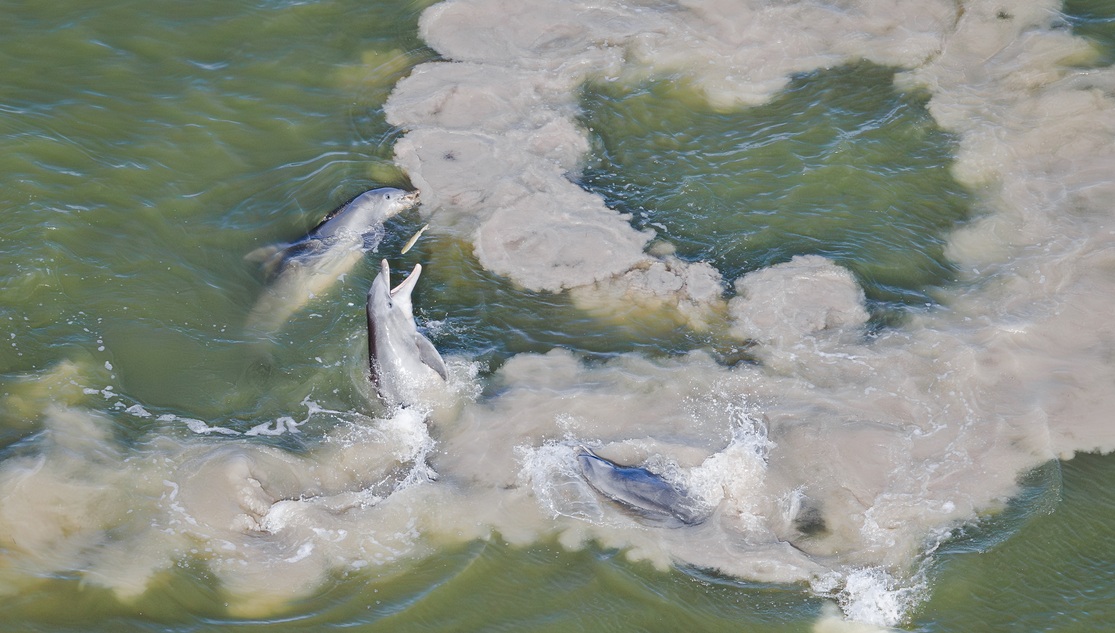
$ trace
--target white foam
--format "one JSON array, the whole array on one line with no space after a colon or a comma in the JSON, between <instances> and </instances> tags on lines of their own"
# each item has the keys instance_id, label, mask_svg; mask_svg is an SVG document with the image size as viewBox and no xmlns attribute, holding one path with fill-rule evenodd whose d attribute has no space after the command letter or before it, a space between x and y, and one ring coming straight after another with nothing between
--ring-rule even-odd
<instances>
[{"instance_id":1,"label":"white foam","mask_svg":"<svg viewBox=\"0 0 1115 633\"><path fill-rule=\"evenodd\" d=\"M288 433L299 433L299 427L307 422L309 419L299 422L290 417L285 416L275 420L272 422L264 423L254 426L249 430L244 433L244 435L251 436L261 435L276 436Z\"/></svg>"},{"instance_id":2,"label":"white foam","mask_svg":"<svg viewBox=\"0 0 1115 633\"><path fill-rule=\"evenodd\" d=\"M928 592L923 578L917 576L913 579L898 580L885 570L878 568L851 569L842 579L842 585L837 594L837 599L847 619L856 622L882 628L895 627L902 623L911 609L922 601Z\"/></svg>"},{"instance_id":3,"label":"white foam","mask_svg":"<svg viewBox=\"0 0 1115 633\"><path fill-rule=\"evenodd\" d=\"M529 486L543 511L555 517L569 517L598 524L606 519L599 497L586 485L575 464L576 454L575 446L551 443L538 448L518 447L516 451L518 460L523 464L518 477L521 485Z\"/></svg>"},{"instance_id":4,"label":"white foam","mask_svg":"<svg viewBox=\"0 0 1115 633\"><path fill-rule=\"evenodd\" d=\"M136 417L145 418L149 418L154 416L139 404L135 404L125 409L125 412Z\"/></svg>"},{"instance_id":5,"label":"white foam","mask_svg":"<svg viewBox=\"0 0 1115 633\"><path fill-rule=\"evenodd\" d=\"M871 624L849 619L843 614L838 606L832 603L827 603L823 606L821 615L812 628L813 633L887 633L897 630L890 627L882 627Z\"/></svg>"},{"instance_id":6,"label":"white foam","mask_svg":"<svg viewBox=\"0 0 1115 633\"><path fill-rule=\"evenodd\" d=\"M217 426L211 426L203 421L198 419L182 417L172 414L163 414L156 419L161 422L176 422L184 424L189 430L196 434L205 435L212 433L223 435L240 435L240 432L225 427Z\"/></svg>"},{"instance_id":7,"label":"white foam","mask_svg":"<svg viewBox=\"0 0 1115 633\"><path fill-rule=\"evenodd\" d=\"M142 593L155 573L188 554L204 559L234 597L234 609L244 613L273 608L289 598L313 590L329 570L344 568L358 558L372 557L387 563L423 550L416 540L413 500L396 502L394 495L418 494L429 481L423 455L433 446L421 419L409 413L390 420L366 420L368 427L344 426L313 455L299 456L241 439L217 443L189 435L179 441L157 436L131 456L116 443L109 421L77 410L59 409L49 412L47 432L38 440L39 456L0 463L0 486L8 500L0 511L4 548L44 572L81 566L88 581L107 586L126 599ZM347 441L366 430L377 432L378 443ZM169 415L159 417L166 425L189 423L187 418ZM38 503L43 498L57 499L62 505ZM111 530L117 538L103 538Z\"/></svg>"},{"instance_id":8,"label":"white foam","mask_svg":"<svg viewBox=\"0 0 1115 633\"><path fill-rule=\"evenodd\" d=\"M745 531L754 532L763 530L766 519L762 516L765 504L761 493L767 468L766 456L775 445L767 438L765 426L749 418L746 409L738 408L742 423L733 428L731 442L722 450L711 455L686 475L685 480L691 493L711 507L721 507L722 511L732 513L740 522ZM732 408L740 405L728 404Z\"/></svg>"}]
</instances>

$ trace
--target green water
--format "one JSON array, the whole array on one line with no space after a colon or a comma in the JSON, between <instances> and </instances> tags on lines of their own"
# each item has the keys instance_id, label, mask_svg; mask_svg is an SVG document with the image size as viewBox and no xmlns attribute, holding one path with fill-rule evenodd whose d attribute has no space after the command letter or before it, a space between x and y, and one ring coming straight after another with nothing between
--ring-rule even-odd
<instances>
[{"instance_id":1,"label":"green water","mask_svg":"<svg viewBox=\"0 0 1115 633\"><path fill-rule=\"evenodd\" d=\"M45 5L7 2L0 30L5 92L0 130L3 145L0 231L6 236L0 257L7 295L2 317L16 327L0 358L7 372L41 369L61 359L88 353L115 366L117 388L149 406L191 409L197 418L252 417L287 410L298 400L241 397L229 399L230 384L242 382L244 367L239 328L260 289L259 275L241 259L251 248L299 235L314 224L339 201L377 182L406 182L389 161L395 132L386 125L380 108L392 85L414 64L434 57L417 39L414 25L421 6L367 6L357 3L73 3ZM340 319L354 325L362 320L360 311L324 311L289 333L300 345L295 359L278 354L294 395L307 393L316 379L307 360L336 358L334 340L316 338ZM342 301L361 304L366 287L344 287Z\"/></svg>"},{"instance_id":2,"label":"green water","mask_svg":"<svg viewBox=\"0 0 1115 633\"><path fill-rule=\"evenodd\" d=\"M436 57L415 36L422 2L112 2L0 0L0 281L0 396L23 393L32 379L66 359L105 367L103 378L128 403L243 430L282 415L301 417L303 397L340 410L360 409L365 403L350 381L363 344L363 297L374 270L369 261L283 330L269 376L253 375L239 328L261 287L257 273L240 258L252 248L304 232L339 201L372 184L407 184L389 160L396 136L379 110L391 87L413 65ZM797 78L786 96L763 108L729 114L703 111L661 84L623 91L593 87L585 94L585 119L599 151L590 159L584 183L676 242L683 257L711 259L728 277L805 251L829 254L855 270L883 311L919 303L950 278L939 248L946 231L967 215L965 193L946 177L952 141L926 120L919 97L890 91L886 69L853 67ZM19 594L0 596L0 631L174 631L346 629L360 631L807 631L824 605L798 586L756 586L631 563L615 551L566 552L553 542L517 549L496 540L453 549L402 568L340 577L271 620L233 620L204 565L186 559L135 603L124 603L73 576L51 577ZM933 596L913 614L906 628L924 631L1107 630L1115 612L1115 548L1108 534L1115 519L1115 457L1084 455L1062 464L1059 500L1019 506L1005 540L995 539L997 524L978 526L945 547L931 569ZM428 239L395 265L430 263L416 306L422 319L446 322L434 340L445 350L496 361L510 354L562 345L586 352L641 351L659 353L700 345L699 337L640 343L637 331L595 324L559 296L522 293L481 270L464 244ZM0 458L20 451L38 429L38 416L10 406L0 411ZM1073 2L1070 7L1090 36L1114 42L1110 6ZM94 393L81 405L111 414L122 437L142 437L158 426L111 410L106 399ZM419 220L404 216L383 248L393 252ZM904 205L892 182L915 188L917 204ZM720 233L750 245L744 251L709 238ZM714 141L725 144L719 153L695 153ZM777 169L788 156L801 154L793 169ZM724 176L732 170L753 174L742 182ZM308 443L328 429L305 428ZM841 204L824 206L834 187Z\"/></svg>"},{"instance_id":3,"label":"green water","mask_svg":"<svg viewBox=\"0 0 1115 633\"><path fill-rule=\"evenodd\" d=\"M893 69L861 64L798 77L782 97L767 105L729 113L712 111L686 83L665 81L640 86L600 83L587 87L582 94L582 126L589 130L594 150L579 181L588 189L601 194L611 207L633 216L633 224L671 242L684 259L713 263L729 283L748 272L806 254L822 254L852 269L864 287L880 322L895 322L905 308L930 304L933 289L951 283L953 271L942 253L948 232L970 216L971 196L948 175L956 140L936 127L925 108L925 96L899 93L892 88ZM449 326L441 341L444 349L465 351L488 361L493 368L512 353L545 351L557 345L595 354L635 351L651 355L717 346L716 336L679 329L650 336L636 324L605 322L579 313L563 295L518 292L480 268L461 245L440 242L408 260L431 264L418 294L438 308L428 318L446 319ZM495 313L486 308L494 304L509 308Z\"/></svg>"},{"instance_id":4,"label":"green water","mask_svg":"<svg viewBox=\"0 0 1115 633\"><path fill-rule=\"evenodd\" d=\"M1105 66L1115 63L1115 4L1101 0L1066 0L1064 6L1065 18L1075 34L1085 37L1092 41L1100 54L1096 64Z\"/></svg>"},{"instance_id":5,"label":"green water","mask_svg":"<svg viewBox=\"0 0 1115 633\"><path fill-rule=\"evenodd\" d=\"M925 108L924 96L899 93L890 87L894 70L866 64L816 72L795 78L782 95L771 103L737 112L716 112L693 96L698 92L683 82L663 81L633 89L619 84L595 84L586 91L584 125L591 129L597 150L583 179L589 188L602 194L611 206L632 213L639 228L652 228L676 245L681 257L712 262L728 279L804 254L822 254L854 271L872 301L919 305L930 301L929 288L949 283L953 273L943 254L945 235L970 215L970 196L948 174L956 140L936 127Z\"/></svg>"}]
</instances>

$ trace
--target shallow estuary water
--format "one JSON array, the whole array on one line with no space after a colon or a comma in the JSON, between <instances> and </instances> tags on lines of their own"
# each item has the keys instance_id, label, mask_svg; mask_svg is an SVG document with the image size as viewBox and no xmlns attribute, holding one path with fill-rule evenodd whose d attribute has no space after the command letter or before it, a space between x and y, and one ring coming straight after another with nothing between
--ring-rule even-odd
<instances>
[{"instance_id":1,"label":"shallow estuary water","mask_svg":"<svg viewBox=\"0 0 1115 633\"><path fill-rule=\"evenodd\" d=\"M0 280L0 631L236 630L477 631L923 631L1106 630L1115 613L1115 491L1115 328L1115 10L1106 2L858 2L803 4L720 1L597 3L549 0L263 2L0 2ZM378 184L419 188L423 204L389 222L383 244L262 342L243 326L265 285L245 253L301 235L343 200ZM422 263L414 313L450 366L449 386L416 410L386 409L368 384L364 299L382 256L397 276ZM672 529L644 525L594 494L575 471L580 444L681 485L713 515L702 525ZM400 248L425 223L431 227L405 256Z\"/></svg>"}]
</instances>

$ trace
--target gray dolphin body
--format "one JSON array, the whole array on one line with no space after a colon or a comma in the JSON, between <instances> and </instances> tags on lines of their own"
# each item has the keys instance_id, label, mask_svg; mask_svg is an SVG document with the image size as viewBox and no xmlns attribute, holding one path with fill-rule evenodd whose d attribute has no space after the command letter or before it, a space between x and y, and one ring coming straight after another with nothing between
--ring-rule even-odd
<instances>
[{"instance_id":1,"label":"gray dolphin body","mask_svg":"<svg viewBox=\"0 0 1115 633\"><path fill-rule=\"evenodd\" d=\"M420 263L395 289L391 288L388 262L385 258L381 263L381 270L372 283L367 295L367 310L369 357L372 379L381 398L390 405L407 406L419 403L424 389L432 385L443 386L449 375L444 361L431 342L417 330L413 315L411 296L422 270Z\"/></svg>"},{"instance_id":2,"label":"gray dolphin body","mask_svg":"<svg viewBox=\"0 0 1115 633\"><path fill-rule=\"evenodd\" d=\"M700 503L689 497L684 490L646 469L620 465L599 456L582 446L577 458L583 477L590 487L603 496L614 502L642 522L653 526L675 528L699 524L707 518L709 512L701 507Z\"/></svg>"},{"instance_id":3,"label":"gray dolphin body","mask_svg":"<svg viewBox=\"0 0 1115 633\"><path fill-rule=\"evenodd\" d=\"M361 194L329 214L304 237L291 243L266 246L248 254L245 259L261 263L269 282L267 287L248 317L248 325L251 330L264 333L277 331L299 309L316 296L324 292L359 262L365 252L374 251L385 236L384 222L418 203L418 192L391 188L378 188Z\"/></svg>"}]
</instances>

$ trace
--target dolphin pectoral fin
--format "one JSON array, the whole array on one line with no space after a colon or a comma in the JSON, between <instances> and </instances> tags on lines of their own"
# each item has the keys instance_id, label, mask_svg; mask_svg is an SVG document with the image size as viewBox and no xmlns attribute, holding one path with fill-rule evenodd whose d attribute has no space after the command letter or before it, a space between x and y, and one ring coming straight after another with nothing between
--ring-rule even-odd
<instances>
[{"instance_id":1,"label":"dolphin pectoral fin","mask_svg":"<svg viewBox=\"0 0 1115 633\"><path fill-rule=\"evenodd\" d=\"M282 250L281 254L284 259L291 259L297 257L309 255L316 255L329 249L324 239L310 238L291 244Z\"/></svg>"},{"instance_id":2,"label":"dolphin pectoral fin","mask_svg":"<svg viewBox=\"0 0 1115 633\"><path fill-rule=\"evenodd\" d=\"M245 255L244 260L259 264L265 280L273 280L283 265L287 251L292 247L288 245L271 245L259 248Z\"/></svg>"},{"instance_id":3,"label":"dolphin pectoral fin","mask_svg":"<svg viewBox=\"0 0 1115 633\"><path fill-rule=\"evenodd\" d=\"M420 360L439 374L443 380L448 380L448 371L444 361L432 343L424 336L420 333L416 333L415 339L415 343L419 353Z\"/></svg>"},{"instance_id":4,"label":"dolphin pectoral fin","mask_svg":"<svg viewBox=\"0 0 1115 633\"><path fill-rule=\"evenodd\" d=\"M269 245L258 248L246 254L243 259L248 262L262 264L284 249L282 245Z\"/></svg>"}]
</instances>

